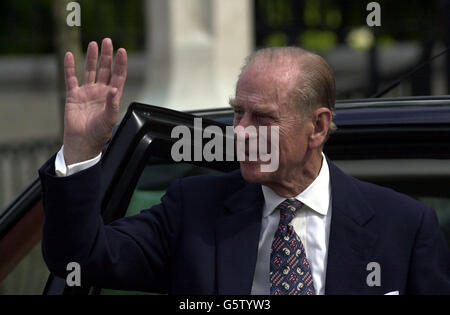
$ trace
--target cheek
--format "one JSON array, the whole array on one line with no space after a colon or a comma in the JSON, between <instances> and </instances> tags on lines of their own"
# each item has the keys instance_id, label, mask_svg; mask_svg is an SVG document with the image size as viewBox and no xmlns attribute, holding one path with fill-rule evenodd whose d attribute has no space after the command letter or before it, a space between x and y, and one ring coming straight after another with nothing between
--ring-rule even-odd
<instances>
[{"instance_id":1,"label":"cheek","mask_svg":"<svg viewBox=\"0 0 450 315\"><path fill-rule=\"evenodd\" d=\"M307 148L307 137L304 130L303 130L297 126L297 128L293 128L291 131L282 133L280 132L280 159L290 161L297 161L303 157L306 152Z\"/></svg>"},{"instance_id":2,"label":"cheek","mask_svg":"<svg viewBox=\"0 0 450 315\"><path fill-rule=\"evenodd\" d=\"M280 140L280 157L281 159L290 160L294 157L298 155L300 143L298 143L297 139L282 139L284 140Z\"/></svg>"}]
</instances>

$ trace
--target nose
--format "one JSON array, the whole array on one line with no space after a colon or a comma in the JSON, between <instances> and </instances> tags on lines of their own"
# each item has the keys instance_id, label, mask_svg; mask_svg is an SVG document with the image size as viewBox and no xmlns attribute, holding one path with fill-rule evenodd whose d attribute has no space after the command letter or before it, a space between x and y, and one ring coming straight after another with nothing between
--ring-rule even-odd
<instances>
[{"instance_id":1,"label":"nose","mask_svg":"<svg viewBox=\"0 0 450 315\"><path fill-rule=\"evenodd\" d=\"M247 140L252 137L256 137L256 130L252 130L254 129L254 125L249 114L245 113L244 113L240 119L238 120L240 121L235 121L235 133L237 137L243 139Z\"/></svg>"},{"instance_id":2,"label":"nose","mask_svg":"<svg viewBox=\"0 0 450 315\"><path fill-rule=\"evenodd\" d=\"M252 135L247 132L241 132L239 131L247 130L247 131L253 128L248 128L246 127L254 126L253 122L251 120L251 115L248 113L244 113L240 118L235 124L235 132L237 136L240 136L245 138L246 139L247 139Z\"/></svg>"},{"instance_id":3,"label":"nose","mask_svg":"<svg viewBox=\"0 0 450 315\"><path fill-rule=\"evenodd\" d=\"M248 119L246 114L244 114L238 119L239 120L235 119L234 128L235 137L238 139L245 139L249 137L243 132L243 128L244 130L248 124Z\"/></svg>"}]
</instances>

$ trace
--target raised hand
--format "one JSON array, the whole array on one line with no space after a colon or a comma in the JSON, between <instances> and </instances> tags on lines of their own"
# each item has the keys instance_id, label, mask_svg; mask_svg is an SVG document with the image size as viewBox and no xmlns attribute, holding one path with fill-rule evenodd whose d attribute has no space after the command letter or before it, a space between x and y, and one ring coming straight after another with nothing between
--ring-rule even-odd
<instances>
[{"instance_id":1,"label":"raised hand","mask_svg":"<svg viewBox=\"0 0 450 315\"><path fill-rule=\"evenodd\" d=\"M66 87L66 100L64 122L64 157L67 165L85 161L98 155L111 136L114 127L118 122L120 102L122 95L127 73L127 55L126 50L122 48L117 51L113 70L113 45L111 39L105 38L102 43L99 67L97 69L98 47L97 42L91 42L88 47L84 73L84 80L83 85L79 86L76 74L74 59L72 53L68 52L65 57L64 63Z\"/></svg>"}]
</instances>

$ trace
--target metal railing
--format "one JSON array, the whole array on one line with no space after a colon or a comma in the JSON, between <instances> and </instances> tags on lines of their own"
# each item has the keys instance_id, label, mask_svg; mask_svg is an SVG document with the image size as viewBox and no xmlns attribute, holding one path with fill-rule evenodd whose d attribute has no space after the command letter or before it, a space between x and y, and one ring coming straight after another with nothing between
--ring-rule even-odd
<instances>
[{"instance_id":1,"label":"metal railing","mask_svg":"<svg viewBox=\"0 0 450 315\"><path fill-rule=\"evenodd\" d=\"M0 144L0 209L2 209L10 203L37 175L38 170L52 155L58 151L62 141L55 139L41 139L28 142L9 144Z\"/></svg>"}]
</instances>

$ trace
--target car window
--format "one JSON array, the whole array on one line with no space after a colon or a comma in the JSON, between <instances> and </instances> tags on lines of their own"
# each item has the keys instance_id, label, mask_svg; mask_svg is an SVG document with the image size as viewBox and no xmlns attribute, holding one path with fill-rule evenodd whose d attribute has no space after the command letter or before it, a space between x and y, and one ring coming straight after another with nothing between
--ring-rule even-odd
<instances>
[{"instance_id":1,"label":"car window","mask_svg":"<svg viewBox=\"0 0 450 315\"><path fill-rule=\"evenodd\" d=\"M154 159L145 167L140 177L135 189L127 211L127 216L139 213L141 210L150 208L150 207L159 203L161 198L165 193L169 185L176 179L190 176L207 175L218 175L223 174L223 172L209 168L186 163L178 163L159 161Z\"/></svg>"},{"instance_id":2,"label":"car window","mask_svg":"<svg viewBox=\"0 0 450 315\"><path fill-rule=\"evenodd\" d=\"M160 199L165 193L170 184L176 179L190 176L209 175L219 175L225 173L205 166L194 165L187 163L178 163L170 162L155 158L151 158L146 165L136 185L125 216L131 216L137 214L141 211L150 208L155 205L160 203ZM101 289L100 294L105 295L132 294L151 294L151 293L131 291L125 291L105 289Z\"/></svg>"}]
</instances>

